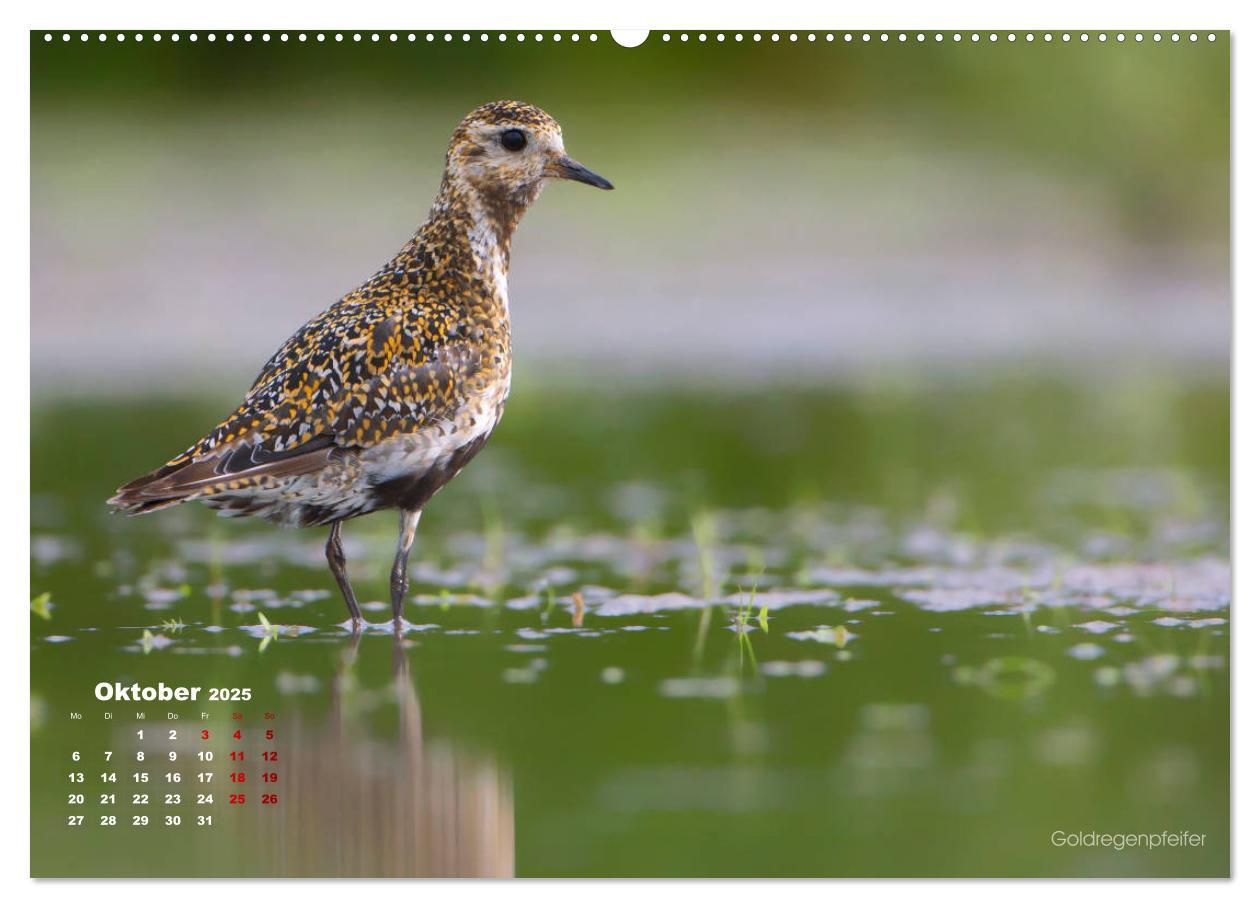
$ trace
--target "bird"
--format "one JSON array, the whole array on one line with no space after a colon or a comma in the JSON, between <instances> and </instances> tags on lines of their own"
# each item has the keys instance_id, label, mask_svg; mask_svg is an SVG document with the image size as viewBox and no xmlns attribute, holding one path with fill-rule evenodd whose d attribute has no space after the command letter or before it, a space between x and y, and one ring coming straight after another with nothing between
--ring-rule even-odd
<instances>
[{"instance_id":1,"label":"bird","mask_svg":"<svg viewBox=\"0 0 1260 908\"><path fill-rule=\"evenodd\" d=\"M514 100L479 105L459 122L447 146L444 170L427 220L380 270L297 330L264 365L238 408L201 438L155 470L121 486L107 503L117 514L143 514L196 500L229 517L255 516L283 527L329 527L324 554L356 630L364 617L347 574L341 536L344 521L386 509L399 511L399 532L390 579L392 618L400 628L408 585L408 561L424 506L483 448L501 418L510 391L512 356L507 277L512 236L525 212L551 180L567 180L610 191L614 185L566 154L560 124L541 108Z\"/></svg>"}]
</instances>

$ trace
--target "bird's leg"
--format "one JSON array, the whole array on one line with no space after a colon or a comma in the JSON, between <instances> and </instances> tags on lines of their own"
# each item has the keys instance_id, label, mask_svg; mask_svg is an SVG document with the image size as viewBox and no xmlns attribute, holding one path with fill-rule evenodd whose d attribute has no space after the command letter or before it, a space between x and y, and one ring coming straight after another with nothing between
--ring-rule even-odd
<instances>
[{"instance_id":1,"label":"bird's leg","mask_svg":"<svg viewBox=\"0 0 1260 908\"><path fill-rule=\"evenodd\" d=\"M353 630L357 632L362 622L362 615L356 597L346 573L344 553L341 544L341 519L332 523L325 551L329 566L344 598L352 619Z\"/></svg>"},{"instance_id":2,"label":"bird's leg","mask_svg":"<svg viewBox=\"0 0 1260 908\"><path fill-rule=\"evenodd\" d=\"M421 510L401 510L397 550L391 574L391 598L393 618L396 626L400 625L403 611L404 600L408 587L408 557L414 541L416 531L421 515Z\"/></svg>"}]
</instances>

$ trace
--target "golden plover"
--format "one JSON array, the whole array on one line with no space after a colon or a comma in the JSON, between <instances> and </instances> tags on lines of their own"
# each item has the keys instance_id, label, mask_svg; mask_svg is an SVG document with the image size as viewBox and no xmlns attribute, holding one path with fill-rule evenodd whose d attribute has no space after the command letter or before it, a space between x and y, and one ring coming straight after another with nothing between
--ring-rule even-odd
<instances>
[{"instance_id":1,"label":"golden plover","mask_svg":"<svg viewBox=\"0 0 1260 908\"><path fill-rule=\"evenodd\" d=\"M357 628L363 617L346 573L340 534L344 520L389 508L401 511L399 536L391 577L392 618L400 626L408 579L407 562L423 507L483 446L501 417L510 386L511 354L507 285L510 240L522 216L549 179L573 180L607 190L613 185L566 155L559 124L540 108L507 100L477 107L459 123L448 145L444 175L428 218L394 258L362 285L301 327L267 362L237 410L196 443L158 469L121 487L109 503L118 511L136 515L197 499L228 516L255 515L282 526L330 526L325 555Z\"/></svg>"}]
</instances>

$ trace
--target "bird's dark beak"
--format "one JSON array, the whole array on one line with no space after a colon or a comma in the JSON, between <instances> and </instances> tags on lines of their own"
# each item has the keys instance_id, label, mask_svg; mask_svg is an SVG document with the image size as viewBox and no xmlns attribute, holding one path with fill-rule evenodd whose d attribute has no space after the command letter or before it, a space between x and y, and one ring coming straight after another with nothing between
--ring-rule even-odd
<instances>
[{"instance_id":1,"label":"bird's dark beak","mask_svg":"<svg viewBox=\"0 0 1260 908\"><path fill-rule=\"evenodd\" d=\"M560 156L551 160L547 167L547 175L553 178L572 180L606 190L611 190L615 187L611 182L582 165L568 156Z\"/></svg>"}]
</instances>

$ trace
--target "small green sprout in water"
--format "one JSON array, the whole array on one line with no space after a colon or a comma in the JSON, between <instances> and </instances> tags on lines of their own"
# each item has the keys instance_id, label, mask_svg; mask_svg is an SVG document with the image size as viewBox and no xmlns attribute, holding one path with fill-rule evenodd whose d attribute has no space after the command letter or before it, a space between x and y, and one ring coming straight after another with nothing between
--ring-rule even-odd
<instances>
[{"instance_id":1,"label":"small green sprout in water","mask_svg":"<svg viewBox=\"0 0 1260 908\"><path fill-rule=\"evenodd\" d=\"M149 629L145 629L142 634L141 643L142 650L146 655L156 649L161 649L171 644L172 640L164 635L152 633Z\"/></svg>"},{"instance_id":2,"label":"small green sprout in water","mask_svg":"<svg viewBox=\"0 0 1260 908\"><path fill-rule=\"evenodd\" d=\"M444 612L448 612L450 610L452 603L452 594L448 588L442 588L439 593L439 609Z\"/></svg>"},{"instance_id":3,"label":"small green sprout in water","mask_svg":"<svg viewBox=\"0 0 1260 908\"><path fill-rule=\"evenodd\" d=\"M162 622L162 629L169 632L178 633L182 631L185 626L181 619L177 618L167 619Z\"/></svg>"},{"instance_id":4,"label":"small green sprout in water","mask_svg":"<svg viewBox=\"0 0 1260 908\"><path fill-rule=\"evenodd\" d=\"M50 620L52 616L50 608L51 596L51 592L45 592L31 600L30 608L33 614L45 620Z\"/></svg>"},{"instance_id":5,"label":"small green sprout in water","mask_svg":"<svg viewBox=\"0 0 1260 908\"><path fill-rule=\"evenodd\" d=\"M1036 593L1029 585L1025 584L1021 587L1017 609L1026 635L1030 636L1035 633L1035 627L1032 621L1032 616L1039 604L1039 598Z\"/></svg>"},{"instance_id":6,"label":"small green sprout in water","mask_svg":"<svg viewBox=\"0 0 1260 908\"><path fill-rule=\"evenodd\" d=\"M747 592L746 596L735 609L732 616L732 628L740 633L747 633L752 627L751 622L753 614L757 590L755 586L751 591ZM768 631L768 607L764 603L758 615L763 631ZM740 595L745 596L744 592L741 588Z\"/></svg>"},{"instance_id":7,"label":"small green sprout in water","mask_svg":"<svg viewBox=\"0 0 1260 908\"><path fill-rule=\"evenodd\" d=\"M709 512L699 511L692 516L692 533L697 552L697 565L699 576L701 596L705 602L700 612L696 641L693 651L693 659L699 661L710 626L712 601L720 596L721 583L717 575L715 551L717 534L715 520Z\"/></svg>"},{"instance_id":8,"label":"small green sprout in water","mask_svg":"<svg viewBox=\"0 0 1260 908\"><path fill-rule=\"evenodd\" d=\"M766 561L763 550L759 547L749 546L746 555L748 573L756 579L749 595L748 601L750 608L756 595L761 580L764 576L766 569ZM764 601L758 613L758 622L763 632L768 633L769 612L768 601Z\"/></svg>"},{"instance_id":9,"label":"small green sprout in water","mask_svg":"<svg viewBox=\"0 0 1260 908\"><path fill-rule=\"evenodd\" d=\"M749 635L746 625L743 629L737 630L737 636L739 647L739 663L742 670L744 659L745 650L755 673L757 667L757 663L752 642Z\"/></svg>"},{"instance_id":10,"label":"small green sprout in water","mask_svg":"<svg viewBox=\"0 0 1260 908\"><path fill-rule=\"evenodd\" d=\"M278 637L279 628L270 622L261 610L257 614L264 633L259 645L259 653L264 652L271 642Z\"/></svg>"},{"instance_id":11,"label":"small green sprout in water","mask_svg":"<svg viewBox=\"0 0 1260 908\"><path fill-rule=\"evenodd\" d=\"M733 615L731 629L736 632L739 651L739 663L742 670L746 651L755 672L757 664L753 646L749 633L753 628L751 622L754 610L754 603L756 592L755 588L747 594L747 598L738 606ZM768 632L768 625L767 608L764 603L759 613L759 623L764 634Z\"/></svg>"},{"instance_id":12,"label":"small green sprout in water","mask_svg":"<svg viewBox=\"0 0 1260 908\"><path fill-rule=\"evenodd\" d=\"M540 618L541 622L545 625L552 610L555 606L556 602L554 590L550 583L547 583L544 589L544 595Z\"/></svg>"},{"instance_id":13,"label":"small green sprout in water","mask_svg":"<svg viewBox=\"0 0 1260 908\"><path fill-rule=\"evenodd\" d=\"M721 584L717 574L715 551L717 542L716 522L711 514L701 511L692 516L692 533L697 552L697 562L702 596L708 603L719 597Z\"/></svg>"}]
</instances>

